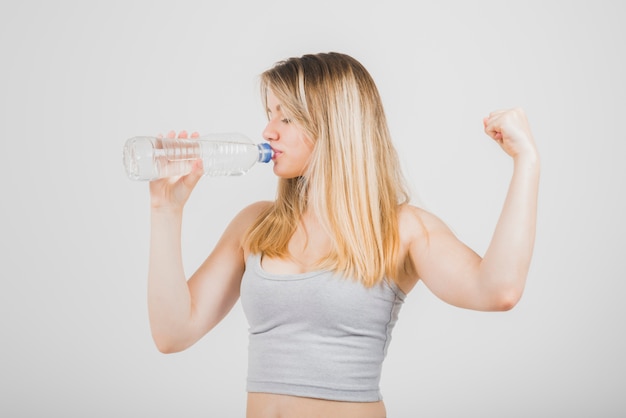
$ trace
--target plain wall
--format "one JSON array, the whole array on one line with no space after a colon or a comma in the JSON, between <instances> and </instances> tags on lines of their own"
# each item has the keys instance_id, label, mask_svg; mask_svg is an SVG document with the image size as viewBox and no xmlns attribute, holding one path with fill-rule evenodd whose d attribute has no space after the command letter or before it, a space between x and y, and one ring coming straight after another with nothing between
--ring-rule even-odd
<instances>
[{"instance_id":1,"label":"plain wall","mask_svg":"<svg viewBox=\"0 0 626 418\"><path fill-rule=\"evenodd\" d=\"M479 313L446 306L420 285L408 296L389 350L381 384L390 417L614 417L626 415L625 327L625 202L626 14L624 3L615 1L476 1L262 1L158 2L132 0L99 2L3 2L0 6L0 125L2 137L0 251L0 415L10 417L54 416L75 417L242 417L245 410L247 325L239 303L221 324L189 350L171 356L158 353L149 333L146 298L149 216L147 184L126 179L122 164L122 145L128 137L184 129L205 133L237 130L259 140L265 123L256 76L281 58L331 50L351 54L369 68L381 92L395 142L418 203L436 214L480 254L486 251L511 175L511 161L482 131L482 117L496 109L520 106L526 110L543 160L536 249L525 293L517 308L505 313ZM276 181L269 167L256 167L244 178L202 178L187 206L182 229L185 270L189 275L205 258L231 218L248 203L274 197Z\"/></svg>"}]
</instances>

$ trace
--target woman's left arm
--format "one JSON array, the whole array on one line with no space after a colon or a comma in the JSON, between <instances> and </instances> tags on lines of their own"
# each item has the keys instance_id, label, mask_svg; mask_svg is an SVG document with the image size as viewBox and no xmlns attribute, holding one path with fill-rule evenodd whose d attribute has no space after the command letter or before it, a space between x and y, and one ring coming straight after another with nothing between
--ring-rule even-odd
<instances>
[{"instance_id":1,"label":"woman's left arm","mask_svg":"<svg viewBox=\"0 0 626 418\"><path fill-rule=\"evenodd\" d=\"M454 237L451 231L436 217L426 213L427 239L417 240L411 246L410 255L424 283L440 298L454 305L477 310L509 310L519 301L524 289L534 247L540 162L532 134L524 111L518 108L493 112L483 120L485 131L513 160L514 168L509 188L491 242L482 258Z\"/></svg>"}]
</instances>

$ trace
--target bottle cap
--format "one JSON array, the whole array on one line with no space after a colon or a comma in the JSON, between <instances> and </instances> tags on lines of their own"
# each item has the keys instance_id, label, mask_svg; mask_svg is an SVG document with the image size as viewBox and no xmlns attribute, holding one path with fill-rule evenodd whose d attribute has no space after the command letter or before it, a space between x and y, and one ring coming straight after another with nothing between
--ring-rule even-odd
<instances>
[{"instance_id":1,"label":"bottle cap","mask_svg":"<svg viewBox=\"0 0 626 418\"><path fill-rule=\"evenodd\" d=\"M260 143L259 145L258 143L259 155L259 162L267 163L271 160L273 155L273 151L268 143Z\"/></svg>"}]
</instances>

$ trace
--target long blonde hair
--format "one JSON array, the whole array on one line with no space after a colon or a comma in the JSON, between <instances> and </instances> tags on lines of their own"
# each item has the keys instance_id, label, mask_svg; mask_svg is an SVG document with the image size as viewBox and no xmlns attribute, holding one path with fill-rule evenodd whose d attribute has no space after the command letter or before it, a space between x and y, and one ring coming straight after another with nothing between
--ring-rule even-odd
<instances>
[{"instance_id":1,"label":"long blonde hair","mask_svg":"<svg viewBox=\"0 0 626 418\"><path fill-rule=\"evenodd\" d=\"M266 100L268 89L279 99L284 110L294 122L301 126L314 145L307 171L302 177L279 180L276 201L261 215L247 232L245 244L251 252L265 254L271 257L289 257L288 244L304 211L312 210L330 237L332 244L332 251L317 263L317 267L342 272L348 277L358 278L365 286L371 286L386 278L396 279L402 266L399 253L398 206L409 201L409 194L402 175L397 154L393 146L379 93L368 71L356 60L348 55L336 53L323 53L280 61L260 76L262 99Z\"/></svg>"}]
</instances>

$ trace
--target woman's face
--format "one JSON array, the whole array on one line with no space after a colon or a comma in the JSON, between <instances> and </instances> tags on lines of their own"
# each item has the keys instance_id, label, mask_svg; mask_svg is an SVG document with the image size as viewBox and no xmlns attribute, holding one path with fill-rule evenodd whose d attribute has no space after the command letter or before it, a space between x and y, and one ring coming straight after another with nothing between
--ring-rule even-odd
<instances>
[{"instance_id":1,"label":"woman's face","mask_svg":"<svg viewBox=\"0 0 626 418\"><path fill-rule=\"evenodd\" d=\"M284 113L280 102L275 96L271 90L268 90L266 102L268 107L267 112L269 120L267 125L263 132L263 136L270 144L274 152L273 158L274 166L273 170L276 175L282 178L293 178L301 176L305 173L313 148L313 143L305 134L302 128L288 118L290 117Z\"/></svg>"}]
</instances>

